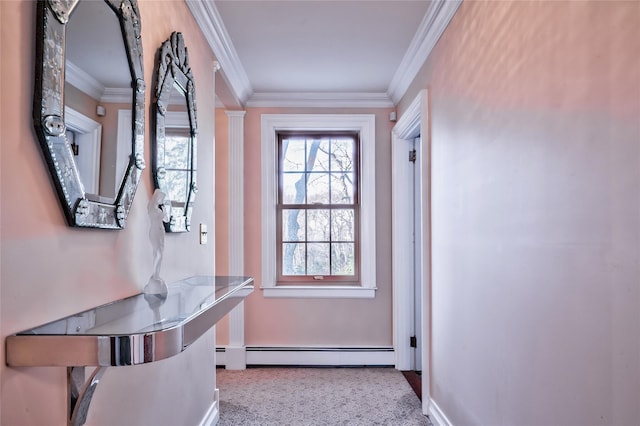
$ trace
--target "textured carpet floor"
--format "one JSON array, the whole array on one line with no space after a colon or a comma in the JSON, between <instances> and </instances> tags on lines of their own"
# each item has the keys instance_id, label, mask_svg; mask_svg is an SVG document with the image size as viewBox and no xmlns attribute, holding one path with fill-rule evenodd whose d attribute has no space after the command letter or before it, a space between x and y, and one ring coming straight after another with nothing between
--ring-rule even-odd
<instances>
[{"instance_id":1,"label":"textured carpet floor","mask_svg":"<svg viewBox=\"0 0 640 426\"><path fill-rule=\"evenodd\" d=\"M420 401L400 371L390 368L251 368L241 371L217 370L217 386L220 391L220 426L237 425L283 426L340 425L396 425L401 426L430 425L428 418L422 415Z\"/></svg>"}]
</instances>

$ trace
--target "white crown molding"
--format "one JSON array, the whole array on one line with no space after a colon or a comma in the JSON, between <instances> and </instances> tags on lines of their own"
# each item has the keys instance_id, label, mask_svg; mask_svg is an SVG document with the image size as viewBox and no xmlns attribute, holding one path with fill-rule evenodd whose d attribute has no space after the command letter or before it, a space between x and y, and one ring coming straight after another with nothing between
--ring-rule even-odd
<instances>
[{"instance_id":1,"label":"white crown molding","mask_svg":"<svg viewBox=\"0 0 640 426\"><path fill-rule=\"evenodd\" d=\"M70 84L97 101L105 103L131 103L132 99L133 93L131 88L111 88L103 86L100 82L70 61L66 61L65 76L65 80Z\"/></svg>"},{"instance_id":2,"label":"white crown molding","mask_svg":"<svg viewBox=\"0 0 640 426\"><path fill-rule=\"evenodd\" d=\"M107 103L131 103L133 99L133 90L130 88L105 88L103 93L100 98L100 102Z\"/></svg>"},{"instance_id":3,"label":"white crown molding","mask_svg":"<svg viewBox=\"0 0 640 426\"><path fill-rule=\"evenodd\" d=\"M298 92L294 93L263 92L261 93L254 93L247 101L246 106L251 107L316 107L345 108L393 108L394 104L386 93L354 93L332 92L328 93L320 92Z\"/></svg>"},{"instance_id":4,"label":"white crown molding","mask_svg":"<svg viewBox=\"0 0 640 426\"><path fill-rule=\"evenodd\" d=\"M390 83L386 94L380 93L273 93L269 92L253 93L253 89L213 0L184 0L190 10L214 54L220 63L224 77L240 106L259 107L301 107L388 108L398 103L421 68L463 0L433 0L430 5L414 37Z\"/></svg>"},{"instance_id":5,"label":"white crown molding","mask_svg":"<svg viewBox=\"0 0 640 426\"><path fill-rule=\"evenodd\" d=\"M65 80L70 84L96 100L100 100L106 88L97 80L73 63L66 59L65 68Z\"/></svg>"},{"instance_id":6,"label":"white crown molding","mask_svg":"<svg viewBox=\"0 0 640 426\"><path fill-rule=\"evenodd\" d=\"M243 106L253 91L251 84L242 65L219 13L213 1L193 0L185 0L186 3L200 28L212 51L219 63L225 78L240 104Z\"/></svg>"},{"instance_id":7,"label":"white crown molding","mask_svg":"<svg viewBox=\"0 0 640 426\"><path fill-rule=\"evenodd\" d=\"M387 92L394 104L398 103L421 68L426 61L434 47L455 14L462 0L433 0L430 5L421 23L390 84Z\"/></svg>"}]
</instances>

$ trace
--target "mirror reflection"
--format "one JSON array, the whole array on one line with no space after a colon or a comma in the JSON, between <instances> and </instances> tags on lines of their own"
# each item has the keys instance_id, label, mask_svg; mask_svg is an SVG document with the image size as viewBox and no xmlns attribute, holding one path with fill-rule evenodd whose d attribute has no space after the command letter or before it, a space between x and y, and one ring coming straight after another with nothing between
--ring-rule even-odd
<instances>
[{"instance_id":1,"label":"mirror reflection","mask_svg":"<svg viewBox=\"0 0 640 426\"><path fill-rule=\"evenodd\" d=\"M184 209L190 194L191 175L195 170L195 162L193 158L191 129L186 105L186 92L175 83L171 92L168 110L165 119L165 149L164 164L166 191L167 197L172 201L173 213L179 215L184 215Z\"/></svg>"},{"instance_id":2,"label":"mirror reflection","mask_svg":"<svg viewBox=\"0 0 640 426\"><path fill-rule=\"evenodd\" d=\"M196 179L196 166L197 162L196 151L196 132L195 86L191 70L188 64L187 50L181 33L174 32L169 39L161 46L158 65L155 111L156 128L154 174L156 186L167 196L163 207L165 214L165 229L169 232L184 232L190 230L191 213L197 190Z\"/></svg>"},{"instance_id":3,"label":"mirror reflection","mask_svg":"<svg viewBox=\"0 0 640 426\"><path fill-rule=\"evenodd\" d=\"M108 229L123 229L127 218L145 164L144 159L144 110L145 90L140 17L136 0L50 0L37 2L37 12L33 116L34 126L43 155L68 224L72 226Z\"/></svg>"},{"instance_id":4,"label":"mirror reflection","mask_svg":"<svg viewBox=\"0 0 640 426\"><path fill-rule=\"evenodd\" d=\"M66 29L65 115L66 135L71 145L74 160L88 200L113 203L121 186L132 151L131 136L131 111L132 101L131 78L124 42L118 18L105 1L80 1L73 10Z\"/></svg>"}]
</instances>

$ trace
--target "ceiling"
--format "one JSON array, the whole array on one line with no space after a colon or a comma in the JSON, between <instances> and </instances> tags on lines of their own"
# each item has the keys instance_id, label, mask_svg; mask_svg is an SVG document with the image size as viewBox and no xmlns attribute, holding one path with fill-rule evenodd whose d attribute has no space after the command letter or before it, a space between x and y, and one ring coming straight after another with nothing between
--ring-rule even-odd
<instances>
[{"instance_id":1,"label":"ceiling","mask_svg":"<svg viewBox=\"0 0 640 426\"><path fill-rule=\"evenodd\" d=\"M106 2L84 1L76 4L72 11L71 18L66 27L65 48L66 70L66 80L98 101L104 96L106 91L117 91L121 90L130 94L131 90L131 74L127 57L123 44L122 32L118 18Z\"/></svg>"},{"instance_id":2,"label":"ceiling","mask_svg":"<svg viewBox=\"0 0 640 426\"><path fill-rule=\"evenodd\" d=\"M255 1L216 0L215 4L220 14L235 49L254 90L259 92L385 92L427 9L429 1Z\"/></svg>"},{"instance_id":3,"label":"ceiling","mask_svg":"<svg viewBox=\"0 0 640 426\"><path fill-rule=\"evenodd\" d=\"M400 98L435 44L459 5L459 0L252 0L185 0L201 28L222 68L221 73L236 104L243 106L355 106L386 107L393 106ZM231 100L222 100L225 105Z\"/></svg>"}]
</instances>

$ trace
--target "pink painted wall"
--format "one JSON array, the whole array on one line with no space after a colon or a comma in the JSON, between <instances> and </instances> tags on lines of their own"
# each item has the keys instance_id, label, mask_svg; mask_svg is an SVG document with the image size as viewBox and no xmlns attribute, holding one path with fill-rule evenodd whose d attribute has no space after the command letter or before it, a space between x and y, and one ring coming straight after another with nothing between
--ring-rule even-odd
<instances>
[{"instance_id":1,"label":"pink painted wall","mask_svg":"<svg viewBox=\"0 0 640 426\"><path fill-rule=\"evenodd\" d=\"M282 108L248 108L245 118L245 272L255 278L256 290L245 300L245 337L247 345L276 346L392 346L391 243L390 225L391 221L391 201L390 135L392 123L388 120L390 109L348 109L344 110L304 108L300 109ZM266 299L258 288L261 283L262 256L261 249L261 114L288 114L292 113L367 113L376 115L376 186L377 282L378 289L375 299Z\"/></svg>"},{"instance_id":2,"label":"pink painted wall","mask_svg":"<svg viewBox=\"0 0 640 426\"><path fill-rule=\"evenodd\" d=\"M514 2L468 1L463 4L398 108L401 114L422 88L429 88L431 106L433 298L432 315L432 397L454 425L587 424L640 425L640 143L640 3L608 1Z\"/></svg>"},{"instance_id":3,"label":"pink painted wall","mask_svg":"<svg viewBox=\"0 0 640 426\"><path fill-rule=\"evenodd\" d=\"M0 1L1 54L0 71L1 99L0 202L0 316L2 343L7 335L114 300L140 292L152 271L152 252L148 237L147 203L152 191L151 169L145 170L125 230L111 231L72 229L67 226L37 143L31 120L35 34L35 1ZM209 332L183 354L156 364L109 369L99 386L89 416L88 424L170 425L199 423L212 403L215 386L215 372L213 368L214 334ZM141 0L140 6L144 55L145 80L147 84L145 156L147 165L151 166L150 125L149 113L153 89L154 56L158 47L175 29L183 32L196 82L199 125L198 167L199 191L193 217L194 228L201 222L209 225L210 241L214 241L214 90L213 57L184 2ZM66 370L62 368L6 368L3 349L0 353L1 408L0 422L4 425L66 425ZM199 245L197 232L166 235L166 247L162 273L168 283L194 274L214 274L215 244Z\"/></svg>"}]
</instances>

